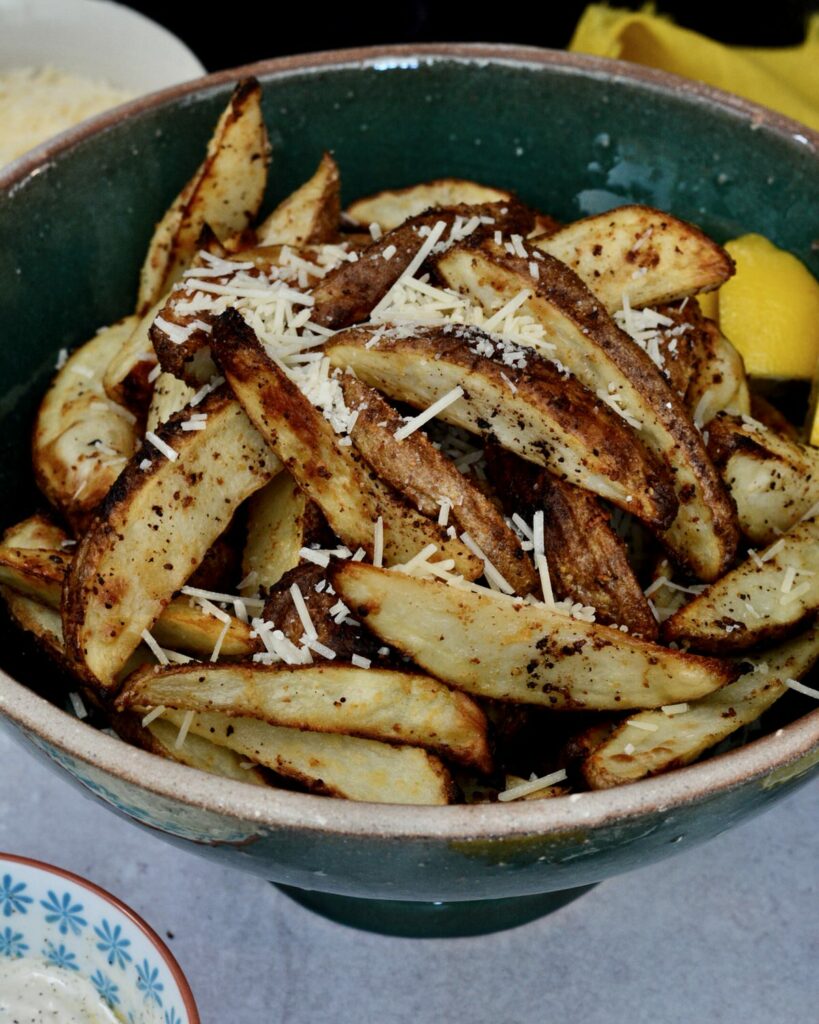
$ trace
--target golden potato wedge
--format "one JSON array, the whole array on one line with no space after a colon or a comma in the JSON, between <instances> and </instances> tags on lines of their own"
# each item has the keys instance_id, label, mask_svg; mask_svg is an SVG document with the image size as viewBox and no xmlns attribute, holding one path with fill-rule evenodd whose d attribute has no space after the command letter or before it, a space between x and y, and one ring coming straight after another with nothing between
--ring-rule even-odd
<instances>
[{"instance_id":1,"label":"golden potato wedge","mask_svg":"<svg viewBox=\"0 0 819 1024\"><path fill-rule=\"evenodd\" d=\"M136 430L134 417L128 410L109 400L103 388L103 376L112 357L119 352L137 322L135 317L127 317L104 329L74 352L57 374L39 408L32 439L32 456L37 484L51 503L79 530L86 526L93 510L106 494L136 447Z\"/></svg>"},{"instance_id":2,"label":"golden potato wedge","mask_svg":"<svg viewBox=\"0 0 819 1024\"><path fill-rule=\"evenodd\" d=\"M22 521L9 527L3 532L1 546L45 550L60 550L63 545L67 548L72 547L73 543L69 542L67 533L45 516L39 513L28 517Z\"/></svg>"},{"instance_id":3,"label":"golden potato wedge","mask_svg":"<svg viewBox=\"0 0 819 1024\"><path fill-rule=\"evenodd\" d=\"M390 396L424 410L459 386L465 394L437 413L440 419L474 433L495 437L502 446L607 499L660 528L670 523L676 509L671 482L664 466L647 451L622 419L575 380L566 378L531 351L499 341L477 329L460 327L451 331L444 327L386 329L382 327L359 327L335 334L324 349L335 366L352 368L357 377Z\"/></svg>"},{"instance_id":4,"label":"golden potato wedge","mask_svg":"<svg viewBox=\"0 0 819 1024\"><path fill-rule=\"evenodd\" d=\"M743 651L789 634L819 609L819 514L796 525L764 552L746 559L669 618L663 625L663 635L667 641L683 642L699 650L710 652Z\"/></svg>"},{"instance_id":5,"label":"golden potato wedge","mask_svg":"<svg viewBox=\"0 0 819 1024\"><path fill-rule=\"evenodd\" d=\"M537 587L537 577L533 564L493 503L458 470L450 459L436 449L420 430L401 441L395 441L395 432L404 425L404 419L376 392L351 375L345 375L341 382L347 407L359 411L350 435L356 448L380 478L405 496L422 514L437 518L445 502L449 507L445 519L450 518L471 537L517 594L525 595Z\"/></svg>"},{"instance_id":6,"label":"golden potato wedge","mask_svg":"<svg viewBox=\"0 0 819 1024\"><path fill-rule=\"evenodd\" d=\"M657 209L639 205L627 205L571 223L544 237L532 239L532 245L564 262L584 281L611 313L622 307L624 293L633 307L651 306L680 299L717 288L734 273L734 264L728 253L694 226Z\"/></svg>"},{"instance_id":7,"label":"golden potato wedge","mask_svg":"<svg viewBox=\"0 0 819 1024\"><path fill-rule=\"evenodd\" d=\"M95 522L81 542L64 586L63 615L67 651L84 677L108 688L145 630L150 629L174 594L187 580L218 536L226 529L237 506L279 470L279 463L228 392L223 388L210 394L198 408L207 417L204 430L185 431L185 411L160 428L157 445L146 440L106 499Z\"/></svg>"},{"instance_id":8,"label":"golden potato wedge","mask_svg":"<svg viewBox=\"0 0 819 1024\"><path fill-rule=\"evenodd\" d=\"M226 238L241 231L252 223L261 205L266 184L270 149L261 108L261 90L257 80L251 78L238 82L209 142L205 160L157 225L141 273L136 312L144 315L168 290L194 255L203 227L208 224L218 238Z\"/></svg>"},{"instance_id":9,"label":"golden potato wedge","mask_svg":"<svg viewBox=\"0 0 819 1024\"><path fill-rule=\"evenodd\" d=\"M445 224L444 235L455 232L458 225L473 221L477 226L471 235L479 236L488 230L501 230L526 235L533 221L533 212L515 201L475 206L456 206L424 212L393 229L359 253L356 261L343 263L317 284L313 292L314 304L311 318L314 323L333 329L339 329L364 321L406 270L438 223Z\"/></svg>"},{"instance_id":10,"label":"golden potato wedge","mask_svg":"<svg viewBox=\"0 0 819 1024\"><path fill-rule=\"evenodd\" d=\"M248 503L247 536L242 559L243 578L250 581L242 588L242 593L255 594L261 588L266 590L274 586L286 572L299 564L301 550L316 539L324 524L317 507L300 488L291 474L284 469L252 497Z\"/></svg>"},{"instance_id":11,"label":"golden potato wedge","mask_svg":"<svg viewBox=\"0 0 819 1024\"><path fill-rule=\"evenodd\" d=\"M635 707L652 707L703 696L735 678L738 670L724 662L682 653L638 640L609 627L578 621L542 605L524 605L504 596L484 595L465 589L349 561L333 568L332 583L356 616L384 640L410 656L422 668L446 682L475 695L522 703L545 705L554 709L623 710Z\"/></svg>"},{"instance_id":12,"label":"golden potato wedge","mask_svg":"<svg viewBox=\"0 0 819 1024\"><path fill-rule=\"evenodd\" d=\"M544 469L525 462L495 445L489 445L486 452L488 474L509 515L519 514L531 525L533 515L540 509L543 513L544 547L553 594L559 600L568 599L595 608L597 622L627 626L630 632L648 640L655 640L658 635L657 624L630 563L626 546L609 525L610 517L593 495L556 477Z\"/></svg>"},{"instance_id":13,"label":"golden potato wedge","mask_svg":"<svg viewBox=\"0 0 819 1024\"><path fill-rule=\"evenodd\" d=\"M35 638L39 647L47 653L64 671L70 671L71 666L65 655L61 618L58 610L41 603L34 599L5 586L0 586L0 594L5 602L11 618L25 631L32 634Z\"/></svg>"},{"instance_id":14,"label":"golden potato wedge","mask_svg":"<svg viewBox=\"0 0 819 1024\"><path fill-rule=\"evenodd\" d=\"M70 553L63 551L15 548L4 546L0 548L0 584L49 608L59 610L62 592L71 560ZM206 614L187 598L179 597L172 600L164 609L152 629L154 637L161 646L195 655L210 656L223 631L223 622ZM260 643L251 636L251 626L230 615L229 623L221 644L221 654L230 657L246 657L260 650Z\"/></svg>"},{"instance_id":15,"label":"golden potato wedge","mask_svg":"<svg viewBox=\"0 0 819 1024\"><path fill-rule=\"evenodd\" d=\"M140 715L128 712L110 715L113 729L121 738L150 752L209 773L258 786L269 786L268 782L259 768L245 761L242 756L229 749L195 734L188 734L181 745L176 746L180 728L161 718L150 721L147 726L142 726Z\"/></svg>"},{"instance_id":16,"label":"golden potato wedge","mask_svg":"<svg viewBox=\"0 0 819 1024\"><path fill-rule=\"evenodd\" d=\"M165 304L167 297L164 292L159 300L144 312L118 350L114 352L103 376L103 388L111 401L118 403L141 417L149 404L153 388L151 378L158 361L149 334L153 321Z\"/></svg>"},{"instance_id":17,"label":"golden potato wedge","mask_svg":"<svg viewBox=\"0 0 819 1024\"><path fill-rule=\"evenodd\" d=\"M172 415L182 410L190 401L196 393L193 388L172 374L164 371L155 381L146 423L146 430L155 432L158 427L169 420Z\"/></svg>"},{"instance_id":18,"label":"golden potato wedge","mask_svg":"<svg viewBox=\"0 0 819 1024\"><path fill-rule=\"evenodd\" d=\"M333 158L325 151L314 175L275 209L256 230L256 246L285 245L301 246L307 244L335 242L338 237L340 222L340 178L338 166Z\"/></svg>"},{"instance_id":19,"label":"golden potato wedge","mask_svg":"<svg viewBox=\"0 0 819 1024\"><path fill-rule=\"evenodd\" d=\"M450 759L490 772L491 760L486 734L486 718L471 699L424 675L376 668L364 669L345 664L291 666L253 664L178 666L155 672L152 668L129 679L116 703L119 709L164 707L253 718L275 725L320 732L337 733L424 747Z\"/></svg>"},{"instance_id":20,"label":"golden potato wedge","mask_svg":"<svg viewBox=\"0 0 819 1024\"><path fill-rule=\"evenodd\" d=\"M696 302L687 302L683 304L657 307L657 316L665 321L657 332L664 376L674 390L682 397L687 410L697 426L705 426L720 412L726 411L736 415L749 415L751 401L742 357L720 331L716 324L702 315Z\"/></svg>"},{"instance_id":21,"label":"golden potato wedge","mask_svg":"<svg viewBox=\"0 0 819 1024\"><path fill-rule=\"evenodd\" d=\"M692 702L682 713L668 715L661 710L645 711L633 715L591 753L583 765L583 774L592 789L608 788L689 764L706 751L740 728L753 722L789 689L785 680L801 678L819 659L819 628L815 624L803 634L765 651L751 662L753 667L734 682L701 699Z\"/></svg>"},{"instance_id":22,"label":"golden potato wedge","mask_svg":"<svg viewBox=\"0 0 819 1024\"><path fill-rule=\"evenodd\" d=\"M375 222L383 232L391 231L407 220L429 210L443 207L476 205L513 200L512 192L485 186L471 180L452 178L443 178L399 189L382 191L355 201L345 210L345 218L348 224L367 229Z\"/></svg>"},{"instance_id":23,"label":"golden potato wedge","mask_svg":"<svg viewBox=\"0 0 819 1024\"><path fill-rule=\"evenodd\" d=\"M595 394L616 407L636 427L643 443L667 462L673 475L679 506L675 520L662 535L663 542L693 574L707 581L717 578L732 561L739 534L731 501L705 450L701 436L692 423L678 395L668 385L647 353L617 326L577 275L556 259L522 243L529 260L509 253L504 247L487 238L477 245L459 244L435 259L437 271L449 286L469 293L485 308L495 308L525 293L529 294L519 308L541 325L543 336L534 346L548 358L555 358Z\"/></svg>"},{"instance_id":24,"label":"golden potato wedge","mask_svg":"<svg viewBox=\"0 0 819 1024\"><path fill-rule=\"evenodd\" d=\"M431 543L438 545L442 558L454 558L457 570L472 579L482 574L481 562L458 540L449 538L441 527L423 517L366 471L349 446L341 446L331 425L265 352L250 328L235 310L229 310L217 319L213 335L213 352L239 401L304 491L319 505L332 529L353 552L360 547L372 558L378 518L383 526L383 555L386 565L405 561Z\"/></svg>"},{"instance_id":25,"label":"golden potato wedge","mask_svg":"<svg viewBox=\"0 0 819 1024\"><path fill-rule=\"evenodd\" d=\"M769 544L799 521L819 500L819 449L796 442L757 421L721 415L709 424L709 453L722 476L736 505L740 526L744 535L755 544Z\"/></svg>"},{"instance_id":26,"label":"golden potato wedge","mask_svg":"<svg viewBox=\"0 0 819 1024\"><path fill-rule=\"evenodd\" d=\"M223 746L284 776L295 779L316 792L353 800L380 803L421 804L446 804L451 801L454 788L447 770L438 758L417 747L395 746L370 739L272 726L260 721L211 713L193 715L188 732ZM163 717L179 728L185 718L186 712L168 711Z\"/></svg>"}]
</instances>

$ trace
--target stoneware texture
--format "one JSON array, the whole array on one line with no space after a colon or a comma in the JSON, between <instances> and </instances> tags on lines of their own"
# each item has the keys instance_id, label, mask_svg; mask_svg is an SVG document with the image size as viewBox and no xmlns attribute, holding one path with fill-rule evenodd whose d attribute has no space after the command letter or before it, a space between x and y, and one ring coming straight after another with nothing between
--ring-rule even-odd
<instances>
[{"instance_id":1,"label":"stoneware texture","mask_svg":"<svg viewBox=\"0 0 819 1024\"><path fill-rule=\"evenodd\" d=\"M0 956L16 959L22 957L35 958L89 980L104 1001L128 1024L199 1024L200 1019L190 989L175 959L160 938L129 908L98 887L77 876L48 865L10 855L0 854Z\"/></svg>"},{"instance_id":2,"label":"stoneware texture","mask_svg":"<svg viewBox=\"0 0 819 1024\"><path fill-rule=\"evenodd\" d=\"M564 220L630 201L648 202L695 221L719 239L755 230L795 253L819 274L813 235L819 218L817 135L751 104L663 74L586 57L507 47L450 46L383 49L289 58L249 68L262 80L273 151L270 205L310 175L324 149L332 149L341 167L346 200L377 189L450 174L515 188L524 199ZM303 891L294 895L323 912L370 927L414 933L465 933L477 928L461 901L496 901L479 909L484 931L548 910L549 900L532 896L559 891L558 903L575 895L565 892L672 854L683 836L687 845L713 837L806 781L819 763L819 712L812 712L742 748L660 778L606 792L523 804L424 808L366 805L240 785L159 760L84 725L49 702L57 689L54 672L5 624L0 654L0 708L26 744L117 811L179 843ZM132 308L139 266L154 224L199 161L213 124L239 72L232 71L140 101L13 166L0 179L0 370L7 390L0 403L3 524L27 515L35 504L27 440L38 397L46 387L59 348L76 344ZM321 894L395 901L394 917L369 904L334 900ZM785 720L810 710L810 702L789 695Z\"/></svg>"}]
</instances>

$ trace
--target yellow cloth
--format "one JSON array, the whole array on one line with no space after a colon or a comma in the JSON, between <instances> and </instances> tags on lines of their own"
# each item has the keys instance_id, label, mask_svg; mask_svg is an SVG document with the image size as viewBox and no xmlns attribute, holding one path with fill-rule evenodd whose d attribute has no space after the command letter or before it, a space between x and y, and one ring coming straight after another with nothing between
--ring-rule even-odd
<instances>
[{"instance_id":1,"label":"yellow cloth","mask_svg":"<svg viewBox=\"0 0 819 1024\"><path fill-rule=\"evenodd\" d=\"M569 50L630 61L675 73L734 93L774 109L819 131L819 15L814 15L809 22L805 41L801 46L775 49L730 47L692 31L677 26L665 18L655 15L651 6L638 13L592 4L586 8L575 30Z\"/></svg>"}]
</instances>

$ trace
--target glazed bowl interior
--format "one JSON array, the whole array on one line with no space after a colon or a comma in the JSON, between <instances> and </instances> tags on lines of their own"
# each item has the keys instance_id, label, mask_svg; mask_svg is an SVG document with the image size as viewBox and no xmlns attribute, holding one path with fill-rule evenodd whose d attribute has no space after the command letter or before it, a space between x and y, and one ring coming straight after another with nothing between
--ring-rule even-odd
<instances>
[{"instance_id":1,"label":"glazed bowl interior","mask_svg":"<svg viewBox=\"0 0 819 1024\"><path fill-rule=\"evenodd\" d=\"M351 52L275 61L252 69L263 82L265 112L273 148L268 208L309 176L324 150L332 150L341 168L344 201L376 190L443 176L465 177L516 190L523 199L565 221L631 201L653 204L697 223L719 240L754 230L792 251L819 275L816 135L774 114L667 75L589 58L512 48L451 46ZM31 478L28 441L32 418L61 348L75 345L133 308L138 272L154 224L195 167L238 73L225 73L124 107L115 118L102 118L0 174L0 372L6 388L0 403L2 526L41 506ZM519 805L425 808L356 805L291 792L264 792L157 760L71 719L48 702L63 703L57 673L2 620L0 709L67 766L92 765L97 779L119 792L133 786L161 797L169 820L197 807L206 821L253 821L257 830L302 827L326 834L393 837L412 835L454 840L560 831L567 836L606 824L616 842L618 824L673 806L709 805L715 796L782 772L780 781L800 781L814 768L819 748L819 712L803 716L782 733L668 776L606 792ZM755 798L736 803L703 833L712 834L773 798L756 785ZM344 854L327 886L344 892ZM556 886L533 874L518 891ZM639 861L641 848L634 837L623 867ZM279 847L268 868L272 878L286 856ZM359 878L347 891L366 891L370 880ZM611 856L596 873L598 878L615 868ZM214 828L214 842L232 832Z\"/></svg>"}]
</instances>

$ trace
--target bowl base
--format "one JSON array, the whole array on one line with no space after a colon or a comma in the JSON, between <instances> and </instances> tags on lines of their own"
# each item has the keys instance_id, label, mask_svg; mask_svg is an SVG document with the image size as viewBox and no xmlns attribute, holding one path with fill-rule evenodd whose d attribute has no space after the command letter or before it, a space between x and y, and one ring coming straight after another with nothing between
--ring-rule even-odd
<instances>
[{"instance_id":1,"label":"bowl base","mask_svg":"<svg viewBox=\"0 0 819 1024\"><path fill-rule=\"evenodd\" d=\"M279 890L299 904L337 923L370 932L393 936L413 938L447 938L483 935L519 926L551 913L576 899L594 887L590 885L547 893L500 899L448 902L424 902L365 899L302 889L274 883Z\"/></svg>"}]
</instances>

